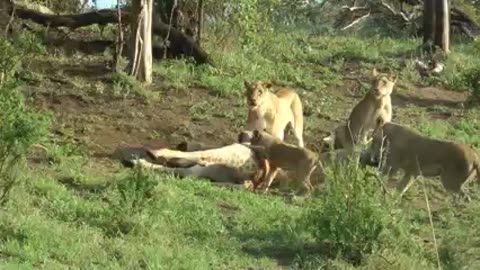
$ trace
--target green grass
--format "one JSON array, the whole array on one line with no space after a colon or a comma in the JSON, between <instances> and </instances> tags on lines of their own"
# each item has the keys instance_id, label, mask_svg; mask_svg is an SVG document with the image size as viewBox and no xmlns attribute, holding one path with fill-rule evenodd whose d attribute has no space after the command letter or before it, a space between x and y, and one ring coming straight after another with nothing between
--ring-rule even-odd
<instances>
[{"instance_id":1,"label":"green grass","mask_svg":"<svg viewBox=\"0 0 480 270\"><path fill-rule=\"evenodd\" d=\"M25 180L12 191L11 199L1 212L0 225L0 268L5 269L59 268L120 269L245 269L249 268L274 269L288 266L294 269L317 269L322 266L337 269L383 269L395 264L395 269L429 269L436 265L427 211L416 207L416 201L409 196L399 204L393 199L385 198L375 180L364 176L355 166L343 172L337 168L330 169L331 185L325 192L308 201L289 200L280 196L257 194L246 191L217 187L209 182L189 178L179 179L167 174L125 170L109 175L99 175L85 157L68 150L54 150L63 162L40 165L24 172ZM434 211L434 222L442 259L445 269L460 269L454 267L473 267L479 261L476 232L480 223L475 217L480 205L476 201L463 209L454 208L442 198L433 197L431 202L438 206ZM347 240L340 247L349 254L350 248L373 242L374 248L367 252L361 264L354 267L349 263L351 259L335 254L333 246L325 251L325 243L335 243L334 239ZM420 184L412 186L413 193L421 194ZM357 211L350 213L349 207L355 207ZM379 236L375 231L382 227ZM429 193L436 192L429 187Z\"/></svg>"},{"instance_id":2,"label":"green grass","mask_svg":"<svg viewBox=\"0 0 480 270\"><path fill-rule=\"evenodd\" d=\"M148 269L242 269L252 266L275 269L275 259L268 257L268 249L285 248L300 248L296 242L296 235L288 230L295 229L295 221L302 211L298 206L286 204L280 197L258 196L251 193L231 191L214 187L209 183L191 179L178 180L168 175L133 175L125 171L107 180L92 180L95 176L86 175L80 171L70 172L76 184L72 185L63 184L56 179L42 173L28 176L30 180L11 194L13 199L2 213L0 228L2 234L0 250L4 257L1 262L2 268L41 266L45 268L60 267L115 269L136 269L144 267ZM132 178L136 181L154 181L154 186L149 195L140 194L145 200L140 206L128 206L122 201L117 182L127 181ZM133 197L132 192L144 192L140 189L135 191L129 190L129 198Z\"/></svg>"}]
</instances>

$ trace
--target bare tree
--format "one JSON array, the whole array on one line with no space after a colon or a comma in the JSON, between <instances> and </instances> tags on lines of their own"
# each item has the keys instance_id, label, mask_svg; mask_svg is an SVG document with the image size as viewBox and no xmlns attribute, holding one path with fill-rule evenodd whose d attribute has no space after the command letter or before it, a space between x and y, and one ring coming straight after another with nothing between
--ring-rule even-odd
<instances>
[{"instance_id":1,"label":"bare tree","mask_svg":"<svg viewBox=\"0 0 480 270\"><path fill-rule=\"evenodd\" d=\"M131 32L132 52L130 55L130 61L131 69L130 74L136 77L140 81L149 84L152 82L152 38L151 40L152 32L152 20L153 0L133 0L132 5Z\"/></svg>"},{"instance_id":2,"label":"bare tree","mask_svg":"<svg viewBox=\"0 0 480 270\"><path fill-rule=\"evenodd\" d=\"M120 67L119 64L119 60L122 55L123 51L124 39L122 23L121 2L121 0L117 0L117 11L118 21L117 32L118 30L117 42L113 61L113 65L116 71L119 71Z\"/></svg>"},{"instance_id":3,"label":"bare tree","mask_svg":"<svg viewBox=\"0 0 480 270\"><path fill-rule=\"evenodd\" d=\"M204 2L203 0L199 0L197 6L197 28L196 33L197 31L196 42L199 46L200 45L201 39L201 34L203 26L204 14Z\"/></svg>"},{"instance_id":4,"label":"bare tree","mask_svg":"<svg viewBox=\"0 0 480 270\"><path fill-rule=\"evenodd\" d=\"M449 52L450 28L450 11L448 3L448 0L424 0L424 7L423 30L423 38L424 44L428 46L431 45L437 46L447 53Z\"/></svg>"},{"instance_id":5,"label":"bare tree","mask_svg":"<svg viewBox=\"0 0 480 270\"><path fill-rule=\"evenodd\" d=\"M435 35L434 44L439 47L445 52L447 53L449 52L450 30L450 21L448 0L441 0L436 2L435 9Z\"/></svg>"},{"instance_id":6,"label":"bare tree","mask_svg":"<svg viewBox=\"0 0 480 270\"><path fill-rule=\"evenodd\" d=\"M423 23L423 40L424 44L431 44L433 45L435 30L435 1L437 0L424 0Z\"/></svg>"}]
</instances>

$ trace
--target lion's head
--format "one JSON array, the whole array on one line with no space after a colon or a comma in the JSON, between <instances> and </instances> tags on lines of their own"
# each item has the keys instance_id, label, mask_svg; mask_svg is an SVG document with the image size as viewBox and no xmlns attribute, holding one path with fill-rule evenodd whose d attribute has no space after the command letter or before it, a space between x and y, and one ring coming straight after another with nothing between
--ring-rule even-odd
<instances>
[{"instance_id":1,"label":"lion's head","mask_svg":"<svg viewBox=\"0 0 480 270\"><path fill-rule=\"evenodd\" d=\"M245 81L244 84L246 89L246 93L247 103L249 107L255 108L259 106L270 88L272 87L272 83L268 81L255 81L251 82Z\"/></svg>"},{"instance_id":2,"label":"lion's head","mask_svg":"<svg viewBox=\"0 0 480 270\"><path fill-rule=\"evenodd\" d=\"M390 95L397 80L397 76L396 74L392 72L388 73L381 73L379 72L374 68L372 72L373 77L372 84L372 89L375 94L375 96L380 97Z\"/></svg>"}]
</instances>

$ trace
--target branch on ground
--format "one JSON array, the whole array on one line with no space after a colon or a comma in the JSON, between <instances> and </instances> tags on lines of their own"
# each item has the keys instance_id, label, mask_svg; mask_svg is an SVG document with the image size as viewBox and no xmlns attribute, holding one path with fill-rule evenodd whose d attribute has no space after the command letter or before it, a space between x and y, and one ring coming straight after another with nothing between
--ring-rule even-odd
<instances>
[{"instance_id":1,"label":"branch on ground","mask_svg":"<svg viewBox=\"0 0 480 270\"><path fill-rule=\"evenodd\" d=\"M72 29L88 26L95 24L102 25L118 23L118 13L121 14L122 20L129 21L130 11L126 8L122 8L120 13L115 9L106 9L78 14L57 15L47 14L43 13L16 5L10 0L2 0L6 5L9 14L15 8L15 16L21 19L30 20L38 24L48 27L56 28L61 27L65 27ZM168 37L168 54L174 56L191 56L199 64L214 64L208 54L190 37L178 30L166 24L157 19L152 26L152 33L163 38Z\"/></svg>"}]
</instances>

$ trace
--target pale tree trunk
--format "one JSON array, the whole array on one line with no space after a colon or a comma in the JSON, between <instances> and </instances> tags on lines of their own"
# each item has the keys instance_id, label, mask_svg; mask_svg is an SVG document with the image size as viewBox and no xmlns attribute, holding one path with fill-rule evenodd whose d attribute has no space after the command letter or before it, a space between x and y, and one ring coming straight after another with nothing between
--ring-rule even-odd
<instances>
[{"instance_id":1,"label":"pale tree trunk","mask_svg":"<svg viewBox=\"0 0 480 270\"><path fill-rule=\"evenodd\" d=\"M450 21L448 0L437 0L435 8L435 20L436 24L435 29L435 40L434 44L439 47L445 52L447 53L449 52L450 30Z\"/></svg>"},{"instance_id":2,"label":"pale tree trunk","mask_svg":"<svg viewBox=\"0 0 480 270\"><path fill-rule=\"evenodd\" d=\"M441 49L446 53L450 52L449 51L450 31L450 11L448 3L448 0L424 0L424 7L423 30L423 41L425 46L429 49L430 46L437 46Z\"/></svg>"},{"instance_id":3,"label":"pale tree trunk","mask_svg":"<svg viewBox=\"0 0 480 270\"><path fill-rule=\"evenodd\" d=\"M132 11L131 32L132 52L130 56L131 69L130 74L136 77L136 79L149 85L152 81L152 42L151 38L152 34L152 22L153 0L132 0Z\"/></svg>"}]
</instances>

